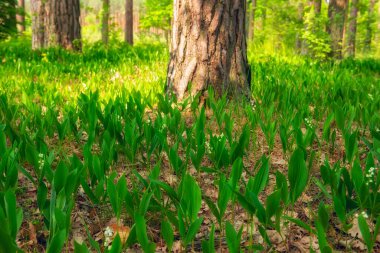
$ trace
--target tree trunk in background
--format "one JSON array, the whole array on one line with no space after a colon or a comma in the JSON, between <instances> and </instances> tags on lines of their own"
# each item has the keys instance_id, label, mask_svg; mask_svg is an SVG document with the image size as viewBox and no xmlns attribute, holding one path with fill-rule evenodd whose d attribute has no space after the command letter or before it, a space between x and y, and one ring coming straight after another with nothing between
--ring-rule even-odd
<instances>
[{"instance_id":1,"label":"tree trunk in background","mask_svg":"<svg viewBox=\"0 0 380 253\"><path fill-rule=\"evenodd\" d=\"M103 0L102 26L101 28L102 40L105 45L108 45L109 37L109 25L110 7L110 1L108 0Z\"/></svg>"},{"instance_id":2,"label":"tree trunk in background","mask_svg":"<svg viewBox=\"0 0 380 253\"><path fill-rule=\"evenodd\" d=\"M45 47L45 24L46 16L45 1L43 0L31 0L31 7L32 29L32 48L33 50L38 49Z\"/></svg>"},{"instance_id":3,"label":"tree trunk in background","mask_svg":"<svg viewBox=\"0 0 380 253\"><path fill-rule=\"evenodd\" d=\"M371 47L373 32L372 26L375 21L375 15L374 10L376 2L376 0L370 0L369 3L368 13L368 17L366 23L366 33L364 43L364 52L368 53L369 52L371 51Z\"/></svg>"},{"instance_id":4,"label":"tree trunk in background","mask_svg":"<svg viewBox=\"0 0 380 253\"><path fill-rule=\"evenodd\" d=\"M47 38L46 42L48 46L54 46L59 45L66 49L81 50L81 26L79 21L80 19L80 0L48 0L48 17L46 35L47 33Z\"/></svg>"},{"instance_id":5,"label":"tree trunk in background","mask_svg":"<svg viewBox=\"0 0 380 253\"><path fill-rule=\"evenodd\" d=\"M133 45L133 0L126 0L125 11L125 42L131 45Z\"/></svg>"},{"instance_id":6,"label":"tree trunk in background","mask_svg":"<svg viewBox=\"0 0 380 253\"><path fill-rule=\"evenodd\" d=\"M174 92L179 100L183 99L187 92L193 95L206 89L208 85L212 85L217 95L220 95L225 92L248 95L249 88L248 79L249 68L247 58L245 24L246 4L246 0L226 0L222 2L215 0L194 1L182 0L174 0L174 7L172 36L171 56L168 68L167 85L167 89ZM191 83L191 90L187 87Z\"/></svg>"},{"instance_id":7,"label":"tree trunk in background","mask_svg":"<svg viewBox=\"0 0 380 253\"><path fill-rule=\"evenodd\" d=\"M347 43L348 43L347 48L347 53L349 57L355 57L356 38L357 28L357 22L358 6L359 0L352 0L351 6L350 17L349 30L347 36L348 34Z\"/></svg>"},{"instance_id":8,"label":"tree trunk in background","mask_svg":"<svg viewBox=\"0 0 380 253\"><path fill-rule=\"evenodd\" d=\"M319 16L321 12L322 0L314 0L314 10L315 16Z\"/></svg>"},{"instance_id":9,"label":"tree trunk in background","mask_svg":"<svg viewBox=\"0 0 380 253\"><path fill-rule=\"evenodd\" d=\"M80 0L31 0L32 18L32 48L35 49L46 47L50 47L58 45L66 49L81 50L81 28L79 20L80 16Z\"/></svg>"},{"instance_id":10,"label":"tree trunk in background","mask_svg":"<svg viewBox=\"0 0 380 253\"><path fill-rule=\"evenodd\" d=\"M251 41L252 40L254 39L255 27L255 16L256 12L257 0L252 0L251 13L250 11L249 20L249 24L248 37Z\"/></svg>"},{"instance_id":11,"label":"tree trunk in background","mask_svg":"<svg viewBox=\"0 0 380 253\"><path fill-rule=\"evenodd\" d=\"M330 0L328 10L329 24L327 30L330 35L331 39L331 51L330 56L336 59L342 59L342 46L344 30L345 22L345 15L347 4L347 0Z\"/></svg>"},{"instance_id":12,"label":"tree trunk in background","mask_svg":"<svg viewBox=\"0 0 380 253\"><path fill-rule=\"evenodd\" d=\"M297 9L297 20L299 25L298 30L296 34L296 44L295 42L296 51L297 53L301 53L302 51L303 44L302 40L302 36L301 31L303 27L304 6L303 2L299 2Z\"/></svg>"},{"instance_id":13,"label":"tree trunk in background","mask_svg":"<svg viewBox=\"0 0 380 253\"><path fill-rule=\"evenodd\" d=\"M21 33L23 33L25 30L25 1L23 0L18 0L18 13L16 18L17 18L18 27L18 31Z\"/></svg>"}]
</instances>

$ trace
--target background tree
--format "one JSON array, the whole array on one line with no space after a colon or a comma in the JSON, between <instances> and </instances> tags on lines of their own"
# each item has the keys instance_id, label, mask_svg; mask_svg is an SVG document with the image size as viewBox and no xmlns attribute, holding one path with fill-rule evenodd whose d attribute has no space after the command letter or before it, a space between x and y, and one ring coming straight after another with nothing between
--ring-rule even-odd
<instances>
[{"instance_id":1,"label":"background tree","mask_svg":"<svg viewBox=\"0 0 380 253\"><path fill-rule=\"evenodd\" d=\"M133 45L133 0L126 0L125 9L125 42L131 45Z\"/></svg>"},{"instance_id":2,"label":"background tree","mask_svg":"<svg viewBox=\"0 0 380 253\"><path fill-rule=\"evenodd\" d=\"M156 28L161 29L164 33L167 43L169 43L169 37L171 29L171 22L173 14L173 0L146 0L144 4L143 14L140 20L140 27L144 29Z\"/></svg>"},{"instance_id":3,"label":"background tree","mask_svg":"<svg viewBox=\"0 0 380 253\"><path fill-rule=\"evenodd\" d=\"M17 31L16 20L16 0L1 0L0 3L0 40L6 38L10 35L14 35Z\"/></svg>"},{"instance_id":4,"label":"background tree","mask_svg":"<svg viewBox=\"0 0 380 253\"><path fill-rule=\"evenodd\" d=\"M110 7L110 0L102 0L103 7L102 10L102 24L101 28L102 38L103 43L106 45L108 44L109 36L109 25Z\"/></svg>"},{"instance_id":5,"label":"background tree","mask_svg":"<svg viewBox=\"0 0 380 253\"><path fill-rule=\"evenodd\" d=\"M327 31L330 35L331 39L331 52L330 56L337 59L342 59L342 53L343 45L342 47L343 40L345 21L345 14L348 0L330 0L328 10L329 23Z\"/></svg>"},{"instance_id":6,"label":"background tree","mask_svg":"<svg viewBox=\"0 0 380 253\"><path fill-rule=\"evenodd\" d=\"M376 19L375 14L375 8L376 0L369 0L368 10L368 14L366 22L366 34L364 42L364 52L368 53L369 52L371 51L371 47L373 34L373 26Z\"/></svg>"},{"instance_id":7,"label":"background tree","mask_svg":"<svg viewBox=\"0 0 380 253\"><path fill-rule=\"evenodd\" d=\"M248 37L251 41L252 40L254 39L255 27L256 10L257 4L257 0L251 0L251 3L249 17L248 33Z\"/></svg>"},{"instance_id":8,"label":"background tree","mask_svg":"<svg viewBox=\"0 0 380 253\"><path fill-rule=\"evenodd\" d=\"M80 13L80 0L32 0L31 4L33 17L32 20L32 28L33 32L32 39L32 47L35 49L45 47L57 46L58 45L66 49L81 50L81 26L79 21Z\"/></svg>"},{"instance_id":9,"label":"background tree","mask_svg":"<svg viewBox=\"0 0 380 253\"><path fill-rule=\"evenodd\" d=\"M352 0L351 3L350 17L349 22L350 20L349 27L347 43L347 52L348 56L353 57L355 57L356 40L357 26L357 22L358 8L359 0Z\"/></svg>"},{"instance_id":10,"label":"background tree","mask_svg":"<svg viewBox=\"0 0 380 253\"><path fill-rule=\"evenodd\" d=\"M18 4L17 17L16 17L18 26L18 30L21 34L22 33L25 31L25 0L18 0Z\"/></svg>"},{"instance_id":11,"label":"background tree","mask_svg":"<svg viewBox=\"0 0 380 253\"><path fill-rule=\"evenodd\" d=\"M183 98L186 92L193 94L204 91L208 85L212 85L219 96L224 92L243 93L248 93L249 88L248 81L248 62L247 60L245 26L246 0L228 0L221 2L216 0L202 1L176 0L174 4L171 56L168 68L167 84L169 89L174 91L179 100ZM191 89L187 90L190 83Z\"/></svg>"}]
</instances>

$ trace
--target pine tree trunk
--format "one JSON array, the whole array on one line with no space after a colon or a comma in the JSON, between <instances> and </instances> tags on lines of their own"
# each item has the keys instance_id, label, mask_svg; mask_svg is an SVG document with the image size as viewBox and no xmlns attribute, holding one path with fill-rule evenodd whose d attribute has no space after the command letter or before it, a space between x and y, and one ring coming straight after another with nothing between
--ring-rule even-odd
<instances>
[{"instance_id":1,"label":"pine tree trunk","mask_svg":"<svg viewBox=\"0 0 380 253\"><path fill-rule=\"evenodd\" d=\"M31 0L31 7L32 29L32 48L33 50L38 49L45 47L45 30L46 16L45 1L43 0Z\"/></svg>"},{"instance_id":2,"label":"pine tree trunk","mask_svg":"<svg viewBox=\"0 0 380 253\"><path fill-rule=\"evenodd\" d=\"M23 0L18 0L18 13L16 18L17 18L18 27L18 31L21 33L23 33L25 30L25 1Z\"/></svg>"},{"instance_id":3,"label":"pine tree trunk","mask_svg":"<svg viewBox=\"0 0 380 253\"><path fill-rule=\"evenodd\" d=\"M45 39L45 42L49 47L58 45L66 49L81 50L81 26L79 21L80 19L80 0L48 0L47 3L48 3L47 10L48 18L46 27L47 27Z\"/></svg>"},{"instance_id":4,"label":"pine tree trunk","mask_svg":"<svg viewBox=\"0 0 380 253\"><path fill-rule=\"evenodd\" d=\"M81 26L79 21L80 15L80 0L31 0L32 18L32 48L36 49L45 47L60 46L66 49L81 50Z\"/></svg>"},{"instance_id":5,"label":"pine tree trunk","mask_svg":"<svg viewBox=\"0 0 380 253\"><path fill-rule=\"evenodd\" d=\"M251 41L252 40L254 39L255 29L255 20L256 12L257 0L252 0L251 12L250 13L249 18L249 22L248 37Z\"/></svg>"},{"instance_id":6,"label":"pine tree trunk","mask_svg":"<svg viewBox=\"0 0 380 253\"><path fill-rule=\"evenodd\" d=\"M351 7L350 16L350 20L348 36L347 42L348 41L347 53L349 57L355 57L356 38L357 28L357 20L358 8L359 0L352 0Z\"/></svg>"},{"instance_id":7,"label":"pine tree trunk","mask_svg":"<svg viewBox=\"0 0 380 253\"><path fill-rule=\"evenodd\" d=\"M246 0L226 0L222 2L215 0L194 1L184 0L174 0L174 8L171 53L171 57L168 68L167 85L167 89L174 92L179 100L183 99L187 94L194 95L199 92L205 91L208 85L212 85L217 95L220 95L225 92L248 95L249 89L249 69L247 57L245 20L246 8Z\"/></svg>"},{"instance_id":8,"label":"pine tree trunk","mask_svg":"<svg viewBox=\"0 0 380 253\"><path fill-rule=\"evenodd\" d=\"M371 51L371 46L373 33L373 29L372 27L375 20L375 15L374 10L376 2L376 0L370 0L369 5L368 12L368 16L366 24L366 34L364 42L364 52L368 53L369 52Z\"/></svg>"},{"instance_id":9,"label":"pine tree trunk","mask_svg":"<svg viewBox=\"0 0 380 253\"><path fill-rule=\"evenodd\" d=\"M105 45L108 45L109 37L109 24L110 6L110 1L108 0L103 0L102 26L101 28L102 40Z\"/></svg>"},{"instance_id":10,"label":"pine tree trunk","mask_svg":"<svg viewBox=\"0 0 380 253\"><path fill-rule=\"evenodd\" d=\"M330 56L336 59L342 59L342 47L344 30L345 22L345 15L347 4L347 0L330 0L328 11L329 23L327 31L330 35L331 39L331 51Z\"/></svg>"},{"instance_id":11,"label":"pine tree trunk","mask_svg":"<svg viewBox=\"0 0 380 253\"><path fill-rule=\"evenodd\" d=\"M125 11L125 42L131 45L133 45L133 0L126 0Z\"/></svg>"}]
</instances>

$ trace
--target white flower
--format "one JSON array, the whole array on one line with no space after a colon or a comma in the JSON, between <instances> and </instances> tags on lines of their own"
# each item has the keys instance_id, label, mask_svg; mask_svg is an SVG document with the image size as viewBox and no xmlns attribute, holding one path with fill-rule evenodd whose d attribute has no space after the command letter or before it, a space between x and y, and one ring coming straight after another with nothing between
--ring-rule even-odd
<instances>
[{"instance_id":1,"label":"white flower","mask_svg":"<svg viewBox=\"0 0 380 253\"><path fill-rule=\"evenodd\" d=\"M82 83L83 88L86 90L87 90L88 86L87 87L86 83Z\"/></svg>"},{"instance_id":2,"label":"white flower","mask_svg":"<svg viewBox=\"0 0 380 253\"><path fill-rule=\"evenodd\" d=\"M206 153L209 154L213 153L212 152L212 148L210 147L210 143L206 141L205 144Z\"/></svg>"},{"instance_id":3,"label":"white flower","mask_svg":"<svg viewBox=\"0 0 380 253\"><path fill-rule=\"evenodd\" d=\"M368 214L364 211L360 214L366 219L368 219Z\"/></svg>"}]
</instances>

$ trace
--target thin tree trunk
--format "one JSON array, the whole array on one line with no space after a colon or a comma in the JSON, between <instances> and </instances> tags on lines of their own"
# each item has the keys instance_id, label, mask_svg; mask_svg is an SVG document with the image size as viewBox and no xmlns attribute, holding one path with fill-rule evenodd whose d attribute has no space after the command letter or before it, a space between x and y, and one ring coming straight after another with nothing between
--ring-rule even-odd
<instances>
[{"instance_id":1,"label":"thin tree trunk","mask_svg":"<svg viewBox=\"0 0 380 253\"><path fill-rule=\"evenodd\" d=\"M352 0L351 7L350 16L350 20L348 36L347 40L348 42L347 49L347 53L349 57L355 57L356 38L357 28L357 20L358 8L359 0Z\"/></svg>"},{"instance_id":2,"label":"thin tree trunk","mask_svg":"<svg viewBox=\"0 0 380 253\"><path fill-rule=\"evenodd\" d=\"M25 32L25 1L23 0L18 0L18 13L16 17L17 19L18 27L18 31L21 33Z\"/></svg>"},{"instance_id":3,"label":"thin tree trunk","mask_svg":"<svg viewBox=\"0 0 380 253\"><path fill-rule=\"evenodd\" d=\"M369 5L368 12L368 16L366 24L366 34L364 42L364 52L368 52L367 53L371 51L371 46L373 34L373 29L372 27L375 20L374 9L376 2L376 0L370 0Z\"/></svg>"},{"instance_id":4,"label":"thin tree trunk","mask_svg":"<svg viewBox=\"0 0 380 253\"><path fill-rule=\"evenodd\" d=\"M320 0L314 0L314 10L315 16L319 16L321 12L322 1Z\"/></svg>"},{"instance_id":5,"label":"thin tree trunk","mask_svg":"<svg viewBox=\"0 0 380 253\"><path fill-rule=\"evenodd\" d=\"M330 56L336 59L342 59L342 47L344 30L345 22L345 15L347 4L347 0L330 0L328 10L329 24L327 30L330 35L331 39L331 51Z\"/></svg>"},{"instance_id":6,"label":"thin tree trunk","mask_svg":"<svg viewBox=\"0 0 380 253\"><path fill-rule=\"evenodd\" d=\"M45 47L45 23L46 16L45 1L41 0L31 0L31 7L32 29L32 48L33 50L38 49Z\"/></svg>"},{"instance_id":7,"label":"thin tree trunk","mask_svg":"<svg viewBox=\"0 0 380 253\"><path fill-rule=\"evenodd\" d=\"M249 68L246 53L246 34L245 26L246 0L226 0L222 2L217 0L199 1L174 0L174 8L171 53L170 61L168 66L167 89L174 92L180 101L188 93L193 95L206 89L208 85L212 85L218 96L225 92L241 93L246 94L249 89L248 78Z\"/></svg>"},{"instance_id":8,"label":"thin tree trunk","mask_svg":"<svg viewBox=\"0 0 380 253\"><path fill-rule=\"evenodd\" d=\"M301 32L303 25L304 5L303 2L299 2L297 10L297 15L298 27L296 35L296 44L295 42L296 51L297 53L301 53L302 49L302 43L303 45Z\"/></svg>"},{"instance_id":9,"label":"thin tree trunk","mask_svg":"<svg viewBox=\"0 0 380 253\"><path fill-rule=\"evenodd\" d=\"M133 45L133 0L126 0L125 11L125 42L131 45Z\"/></svg>"},{"instance_id":10,"label":"thin tree trunk","mask_svg":"<svg viewBox=\"0 0 380 253\"><path fill-rule=\"evenodd\" d=\"M255 29L255 18L256 12L257 0L252 0L251 12L250 13L249 18L249 22L248 37L251 41L252 40L254 39Z\"/></svg>"},{"instance_id":11,"label":"thin tree trunk","mask_svg":"<svg viewBox=\"0 0 380 253\"><path fill-rule=\"evenodd\" d=\"M103 0L102 26L101 29L102 36L102 40L105 45L108 45L109 37L109 25L110 7L110 0Z\"/></svg>"}]
</instances>

